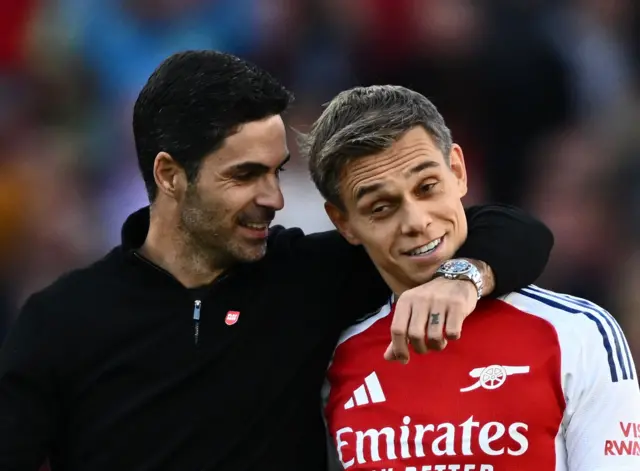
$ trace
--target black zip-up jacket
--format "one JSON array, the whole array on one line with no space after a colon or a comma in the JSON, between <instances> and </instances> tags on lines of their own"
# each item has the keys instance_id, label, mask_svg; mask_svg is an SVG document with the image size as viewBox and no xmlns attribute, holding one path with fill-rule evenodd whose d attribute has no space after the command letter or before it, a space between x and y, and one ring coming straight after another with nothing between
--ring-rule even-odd
<instances>
[{"instance_id":1,"label":"black zip-up jacket","mask_svg":"<svg viewBox=\"0 0 640 471\"><path fill-rule=\"evenodd\" d=\"M123 244L89 267L69 273L28 300L0 352L0 471L36 471L47 456L54 471L235 471L250 470L309 471L326 469L325 435L319 399L324 373L341 330L367 313L376 310L388 299L389 291L362 249L348 245L335 231L306 236L298 229L273 228L265 258L259 262L237 266L208 287L192 290L184 288L175 278L135 254L145 239L149 222L148 208L131 215L123 227ZM457 255L484 260L493 268L497 281L495 296L532 283L544 269L554 240L547 227L516 209L500 206L468 208L469 238Z\"/></svg>"}]
</instances>

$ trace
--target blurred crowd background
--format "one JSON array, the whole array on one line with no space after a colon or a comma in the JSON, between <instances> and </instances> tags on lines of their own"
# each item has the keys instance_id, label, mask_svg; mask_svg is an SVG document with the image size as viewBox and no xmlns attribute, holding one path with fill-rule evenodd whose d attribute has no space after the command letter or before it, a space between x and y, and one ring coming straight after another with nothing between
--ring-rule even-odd
<instances>
[{"instance_id":1,"label":"blurred crowd background","mask_svg":"<svg viewBox=\"0 0 640 471\"><path fill-rule=\"evenodd\" d=\"M132 104L148 76L165 57L180 50L210 48L238 54L268 69L294 91L298 99L286 118L290 126L305 131L334 93L351 86L386 83L401 84L422 92L437 104L465 152L471 180L471 192L465 203L501 202L519 205L545 221L555 231L556 247L540 286L588 298L611 310L623 326L640 362L640 4L633 0L0 0L0 340L15 317L19 306L30 293L45 286L62 273L91 261L119 242L120 226L127 214L148 202L138 174L131 133ZM287 204L277 221L312 231L330 228L318 196L294 150L294 159L282 178Z\"/></svg>"}]
</instances>

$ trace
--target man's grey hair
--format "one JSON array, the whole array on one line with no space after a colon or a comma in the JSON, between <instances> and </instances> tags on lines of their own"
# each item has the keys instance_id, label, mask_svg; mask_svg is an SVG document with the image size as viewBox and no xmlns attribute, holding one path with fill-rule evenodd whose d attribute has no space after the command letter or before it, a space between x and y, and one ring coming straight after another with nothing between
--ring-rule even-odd
<instances>
[{"instance_id":1,"label":"man's grey hair","mask_svg":"<svg viewBox=\"0 0 640 471\"><path fill-rule=\"evenodd\" d=\"M302 154L307 157L311 177L319 191L326 200L344 210L344 205L340 197L340 179L347 164L356 159L377 154L387 149L408 131L417 126L422 126L431 136L435 143L442 152L447 163L452 145L452 135L442 116L432 102L423 95L401 86L385 85L381 86L357 87L341 92L328 105L313 125L309 133L300 135L299 142Z\"/></svg>"}]
</instances>

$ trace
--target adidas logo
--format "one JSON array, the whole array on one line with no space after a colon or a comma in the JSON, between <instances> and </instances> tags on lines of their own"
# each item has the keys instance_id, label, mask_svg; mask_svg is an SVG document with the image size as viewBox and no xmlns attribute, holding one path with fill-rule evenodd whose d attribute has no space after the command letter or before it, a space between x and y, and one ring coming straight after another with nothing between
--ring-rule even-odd
<instances>
[{"instance_id":1,"label":"adidas logo","mask_svg":"<svg viewBox=\"0 0 640 471\"><path fill-rule=\"evenodd\" d=\"M348 400L344 405L344 409L351 409L355 405L359 406L371 403L378 403L385 402L386 399L375 371L365 378L364 384L360 385L353 393L353 397Z\"/></svg>"}]
</instances>

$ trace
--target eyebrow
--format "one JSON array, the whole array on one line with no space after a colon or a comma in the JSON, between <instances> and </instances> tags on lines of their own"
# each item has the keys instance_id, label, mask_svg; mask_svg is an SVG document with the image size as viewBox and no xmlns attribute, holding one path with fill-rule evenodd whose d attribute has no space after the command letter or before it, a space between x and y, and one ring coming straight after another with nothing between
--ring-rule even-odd
<instances>
[{"instance_id":1,"label":"eyebrow","mask_svg":"<svg viewBox=\"0 0 640 471\"><path fill-rule=\"evenodd\" d=\"M358 189L356 193L356 201L358 201L367 195L375 192L381 189L384 186L380 183L373 183L375 184L367 185L363 186Z\"/></svg>"},{"instance_id":2,"label":"eyebrow","mask_svg":"<svg viewBox=\"0 0 640 471\"><path fill-rule=\"evenodd\" d=\"M405 175L408 176L414 175L421 172L426 169L439 167L440 165L437 161L427 160L413 167L406 172Z\"/></svg>"},{"instance_id":3,"label":"eyebrow","mask_svg":"<svg viewBox=\"0 0 640 471\"><path fill-rule=\"evenodd\" d=\"M439 167L439 163L435 161L428 160L421 163L411 168L405 172L405 176L408 177L419 173L426 169ZM367 195L373 193L382 189L384 185L381 183L374 183L369 185L365 185L359 188L356 193L356 201L358 201Z\"/></svg>"},{"instance_id":4,"label":"eyebrow","mask_svg":"<svg viewBox=\"0 0 640 471\"><path fill-rule=\"evenodd\" d=\"M255 162L245 162L232 166L231 168L232 171L249 171L268 172L271 168L261 163ZM289 152L277 167L279 169L288 163L291 157Z\"/></svg>"}]
</instances>

